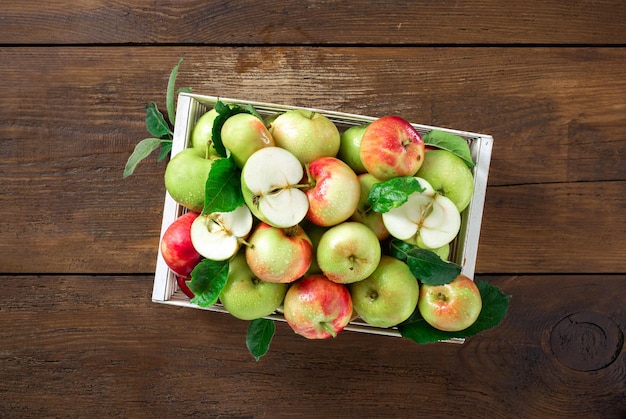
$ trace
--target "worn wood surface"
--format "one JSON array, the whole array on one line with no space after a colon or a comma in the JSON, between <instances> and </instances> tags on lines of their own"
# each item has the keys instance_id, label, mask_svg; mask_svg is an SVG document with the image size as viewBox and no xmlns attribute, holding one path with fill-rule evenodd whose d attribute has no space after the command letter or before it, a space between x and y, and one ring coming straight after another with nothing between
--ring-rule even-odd
<instances>
[{"instance_id":1,"label":"worn wood surface","mask_svg":"<svg viewBox=\"0 0 626 419\"><path fill-rule=\"evenodd\" d=\"M467 2L202 2L16 2L4 2L0 20L0 338L0 417L333 417L575 417L620 418L626 416L626 257L626 8L621 1L572 2L531 1L502 4L486 0ZM125 181L120 174L135 143L146 136L144 105L154 100L164 110L168 71L183 57L177 86L192 87L197 93L315 107L374 116L396 113L416 122L492 134L494 147L477 263L477 278L488 280L512 296L509 314L499 327L467 340L464 345L439 344L419 346L405 340L347 333L332 341L310 342L279 326L269 353L257 364L245 349L245 323L220 314L155 304L150 299L164 192L162 181L165 164L149 158Z\"/></svg>"}]
</instances>

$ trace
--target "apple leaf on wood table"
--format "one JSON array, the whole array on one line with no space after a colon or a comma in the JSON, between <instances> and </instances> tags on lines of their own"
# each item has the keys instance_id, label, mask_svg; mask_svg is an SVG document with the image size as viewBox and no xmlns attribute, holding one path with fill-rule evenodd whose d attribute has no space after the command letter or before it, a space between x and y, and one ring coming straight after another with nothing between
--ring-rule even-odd
<instances>
[{"instance_id":1,"label":"apple leaf on wood table","mask_svg":"<svg viewBox=\"0 0 626 419\"><path fill-rule=\"evenodd\" d=\"M275 325L273 320L263 318L252 320L247 330L246 343L247 347L251 354L255 357L256 361L259 361L260 357L266 354L269 349L270 344L275 332Z\"/></svg>"},{"instance_id":2,"label":"apple leaf on wood table","mask_svg":"<svg viewBox=\"0 0 626 419\"><path fill-rule=\"evenodd\" d=\"M216 261L204 259L192 270L191 279L187 284L189 288L195 295L191 302L201 307L208 307L216 303L220 294L224 287L227 281L229 266L229 261Z\"/></svg>"},{"instance_id":3,"label":"apple leaf on wood table","mask_svg":"<svg viewBox=\"0 0 626 419\"><path fill-rule=\"evenodd\" d=\"M498 325L505 316L508 308L510 296L503 294L497 287L493 286L486 281L476 281L482 300L482 309L476 322L466 329L456 332L448 332L439 330L429 325L423 318L417 308L411 317L404 322L398 325L398 329L403 337L410 339L419 344L429 343L452 339L465 338L473 336L481 332L494 327Z\"/></svg>"}]
</instances>

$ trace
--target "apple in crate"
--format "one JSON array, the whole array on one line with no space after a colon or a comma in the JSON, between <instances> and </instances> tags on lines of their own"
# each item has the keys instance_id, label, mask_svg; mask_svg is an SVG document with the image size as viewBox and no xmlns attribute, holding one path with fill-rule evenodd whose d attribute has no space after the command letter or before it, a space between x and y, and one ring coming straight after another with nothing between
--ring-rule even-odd
<instances>
[{"instance_id":1,"label":"apple in crate","mask_svg":"<svg viewBox=\"0 0 626 419\"><path fill-rule=\"evenodd\" d=\"M306 190L309 206L306 218L315 224L322 226L334 226L350 218L356 210L360 197L360 184L356 174L347 164L335 157L322 157L315 160L308 165L308 181L311 187Z\"/></svg>"},{"instance_id":2,"label":"apple in crate","mask_svg":"<svg viewBox=\"0 0 626 419\"><path fill-rule=\"evenodd\" d=\"M347 221L330 228L322 235L318 244L316 254L317 264L325 276L332 281L343 284L347 284L363 280L373 273L381 260L381 247L380 242L373 231L362 223Z\"/></svg>"},{"instance_id":3,"label":"apple in crate","mask_svg":"<svg viewBox=\"0 0 626 419\"><path fill-rule=\"evenodd\" d=\"M350 322L353 312L353 307L351 297L347 286L333 282L320 273L302 278L291 285L284 298L283 306L285 320L296 333L309 339L323 339L336 336Z\"/></svg>"},{"instance_id":4,"label":"apple in crate","mask_svg":"<svg viewBox=\"0 0 626 419\"><path fill-rule=\"evenodd\" d=\"M361 160L360 153L360 148L362 137L369 123L360 125L352 126L343 132L340 137L340 148L337 157L348 164L355 172L357 174L362 174L368 172Z\"/></svg>"},{"instance_id":5,"label":"apple in crate","mask_svg":"<svg viewBox=\"0 0 626 419\"><path fill-rule=\"evenodd\" d=\"M287 111L275 117L269 125L269 130L272 135L277 146L287 150L296 156L302 165L309 163L320 157L336 156L340 147L340 134L334 123L323 114L307 110L296 109Z\"/></svg>"},{"instance_id":6,"label":"apple in crate","mask_svg":"<svg viewBox=\"0 0 626 419\"><path fill-rule=\"evenodd\" d=\"M224 123L221 130L221 139L224 147L230 151L237 166L241 168L250 156L255 152L265 147L274 146L274 140L272 136L261 119L249 113L239 113L228 118Z\"/></svg>"},{"instance_id":7,"label":"apple in crate","mask_svg":"<svg viewBox=\"0 0 626 419\"><path fill-rule=\"evenodd\" d=\"M468 277L462 274L446 285L421 285L418 309L425 321L435 328L443 331L454 332L466 329L476 321L482 309L482 300L477 285Z\"/></svg>"},{"instance_id":8,"label":"apple in crate","mask_svg":"<svg viewBox=\"0 0 626 419\"><path fill-rule=\"evenodd\" d=\"M199 213L202 211L205 199L205 186L213 161L220 157L212 156L207 157L206 152L196 148L187 148L176 154L167 164L164 176L165 188L173 199L178 203L191 211Z\"/></svg>"},{"instance_id":9,"label":"apple in crate","mask_svg":"<svg viewBox=\"0 0 626 419\"><path fill-rule=\"evenodd\" d=\"M191 279L175 275L176 277L177 284L179 288L187 297L191 299L194 298L195 294L190 290L187 284L187 282Z\"/></svg>"},{"instance_id":10,"label":"apple in crate","mask_svg":"<svg viewBox=\"0 0 626 419\"><path fill-rule=\"evenodd\" d=\"M424 179L432 186L434 190L442 194L454 202L460 213L469 205L473 194L474 186L474 180L472 172L464 161L459 157L450 151L441 149L426 151L423 163L416 175L417 176Z\"/></svg>"},{"instance_id":11,"label":"apple in crate","mask_svg":"<svg viewBox=\"0 0 626 419\"><path fill-rule=\"evenodd\" d=\"M229 212L217 212L198 216L193 222L190 229L192 243L195 249L204 257L215 261L227 260L237 253L243 241L248 235L252 229L253 219L252 215L247 206L241 205L234 210Z\"/></svg>"},{"instance_id":12,"label":"apple in crate","mask_svg":"<svg viewBox=\"0 0 626 419\"><path fill-rule=\"evenodd\" d=\"M257 218L275 227L284 228L293 226L301 222L306 216L309 206L308 199L299 182L303 179L304 171L299 160L290 152L279 147L266 147L257 151L249 157L244 166L241 175L242 193L247 206Z\"/></svg>"},{"instance_id":13,"label":"apple in crate","mask_svg":"<svg viewBox=\"0 0 626 419\"><path fill-rule=\"evenodd\" d=\"M396 238L412 244L418 244L418 240L421 247L432 249L439 248L451 242L459 234L461 223L460 214L455 204L448 198L436 192L428 182L420 178L416 178L424 190L423 192L415 192L409 195L407 202L382 214L384 224L391 235Z\"/></svg>"},{"instance_id":14,"label":"apple in crate","mask_svg":"<svg viewBox=\"0 0 626 419\"><path fill-rule=\"evenodd\" d=\"M212 131L215 119L218 115L217 110L213 108L201 116L196 122L191 134L191 147L201 150L205 156L214 155L218 155L213 145L212 136Z\"/></svg>"},{"instance_id":15,"label":"apple in crate","mask_svg":"<svg viewBox=\"0 0 626 419\"><path fill-rule=\"evenodd\" d=\"M270 315L281 305L287 291L289 285L282 283L273 283L262 280L254 275L248 266L243 252L238 252L236 256L229 261L229 269L227 281L219 296L220 301L226 310L233 316L242 320L252 320L264 317Z\"/></svg>"},{"instance_id":16,"label":"apple in crate","mask_svg":"<svg viewBox=\"0 0 626 419\"><path fill-rule=\"evenodd\" d=\"M310 267L313 255L312 242L300 225L284 228L277 228L262 222L257 225L247 241L245 252L245 258L252 272L259 278L264 281L282 283L290 283L303 276Z\"/></svg>"},{"instance_id":17,"label":"apple in crate","mask_svg":"<svg viewBox=\"0 0 626 419\"><path fill-rule=\"evenodd\" d=\"M383 222L382 214L372 210L370 202L368 198L372 186L380 181L367 172L358 176L360 184L360 198L356 210L350 219L361 223L367 226L375 233L379 240L386 240L390 235Z\"/></svg>"},{"instance_id":18,"label":"apple in crate","mask_svg":"<svg viewBox=\"0 0 626 419\"><path fill-rule=\"evenodd\" d=\"M394 326L408 319L415 310L418 303L419 293L419 284L406 263L393 257L384 255L375 271L366 279L349 285L354 308L357 314L367 323L373 326L386 328Z\"/></svg>"},{"instance_id":19,"label":"apple in crate","mask_svg":"<svg viewBox=\"0 0 626 419\"><path fill-rule=\"evenodd\" d=\"M423 161L425 151L422 137L409 122L398 116L391 115L382 117L369 124L362 136L359 153L362 163L369 173L381 180L387 180L395 177L412 176L417 172Z\"/></svg>"},{"instance_id":20,"label":"apple in crate","mask_svg":"<svg viewBox=\"0 0 626 419\"><path fill-rule=\"evenodd\" d=\"M202 257L196 250L191 240L191 226L193 222L199 215L193 212L187 212L177 218L169 225L164 233L160 243L160 249L163 259L167 265L175 274L186 278L190 278L191 273L195 266L201 261Z\"/></svg>"}]
</instances>

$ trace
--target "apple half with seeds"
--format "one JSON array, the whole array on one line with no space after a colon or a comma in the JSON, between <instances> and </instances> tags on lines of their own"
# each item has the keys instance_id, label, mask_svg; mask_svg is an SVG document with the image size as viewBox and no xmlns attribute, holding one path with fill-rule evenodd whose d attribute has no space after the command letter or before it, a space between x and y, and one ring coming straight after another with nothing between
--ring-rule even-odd
<instances>
[{"instance_id":1,"label":"apple half with seeds","mask_svg":"<svg viewBox=\"0 0 626 419\"><path fill-rule=\"evenodd\" d=\"M253 218L251 213L247 206L241 205L234 210L229 212L217 212L205 215L198 216L191 225L190 232L192 243L197 252L206 258L217 261L226 260L235 255L239 249L243 241L251 231L253 222Z\"/></svg>"},{"instance_id":2,"label":"apple half with seeds","mask_svg":"<svg viewBox=\"0 0 626 419\"><path fill-rule=\"evenodd\" d=\"M309 208L309 202L306 194L301 188L300 182L305 174L302 164L291 152L276 146L261 148L250 156L243 167L241 176L242 192L245 202L254 215L261 220L274 227L281 228L291 227L301 222L305 217Z\"/></svg>"},{"instance_id":3,"label":"apple half with seeds","mask_svg":"<svg viewBox=\"0 0 626 419\"><path fill-rule=\"evenodd\" d=\"M451 242L459 234L461 223L461 217L457 207L450 199L436 192L428 182L421 178L416 177L424 191L412 193L408 198L407 202L398 207L394 208L383 214L383 222L390 234L394 237L412 244L418 244L431 249L439 248Z\"/></svg>"}]
</instances>

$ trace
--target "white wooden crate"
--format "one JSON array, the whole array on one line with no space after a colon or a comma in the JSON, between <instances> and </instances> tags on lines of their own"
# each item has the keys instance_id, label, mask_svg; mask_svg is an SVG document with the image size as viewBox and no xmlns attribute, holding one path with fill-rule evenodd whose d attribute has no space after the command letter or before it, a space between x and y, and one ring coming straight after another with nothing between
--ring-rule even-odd
<instances>
[{"instance_id":1,"label":"white wooden crate","mask_svg":"<svg viewBox=\"0 0 626 419\"><path fill-rule=\"evenodd\" d=\"M474 191L470 205L463 211L459 236L451 243L450 260L462 266L462 273L473 279L476 261L493 141L490 135L481 134L412 123L419 133L423 135L433 129L446 131L460 136L468 141L472 157L477 165L473 168L474 180ZM178 98L173 145L171 154L171 158L189 145L192 130L197 120L215 105L218 100L226 104L252 105L263 116L294 109L307 109L323 114L333 121L341 132L350 127L373 121L378 118L318 109L289 106L268 103L200 95L187 93L181 93ZM226 313L226 311L219 303L212 307L202 308L189 302L189 298L178 289L176 278L166 265L159 249L156 267L152 298L153 302ZM170 195L166 193L163 211L161 237L172 222L183 213L184 208L175 202ZM385 328L373 327L355 318L344 330L390 336L401 337L397 328ZM275 320L286 321L279 311L267 317ZM464 342L461 338L451 342Z\"/></svg>"}]
</instances>

